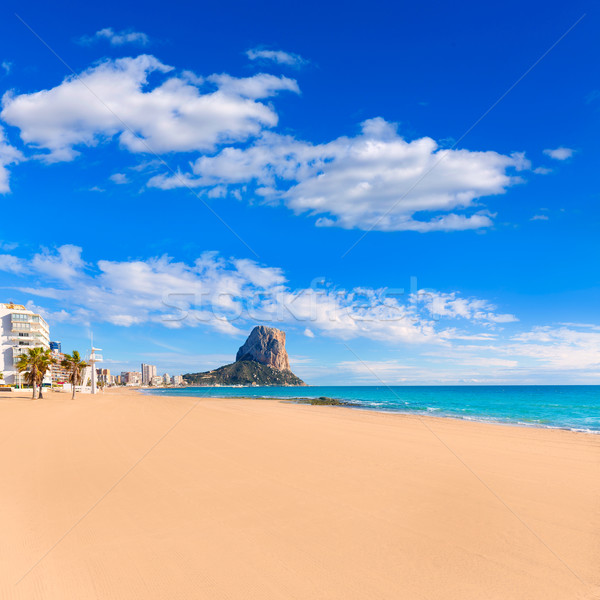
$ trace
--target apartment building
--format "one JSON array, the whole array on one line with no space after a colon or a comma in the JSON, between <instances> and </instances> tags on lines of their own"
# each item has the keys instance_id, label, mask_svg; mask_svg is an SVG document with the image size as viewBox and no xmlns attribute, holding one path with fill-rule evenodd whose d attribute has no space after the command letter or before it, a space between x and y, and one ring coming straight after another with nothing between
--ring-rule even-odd
<instances>
[{"instance_id":1,"label":"apartment building","mask_svg":"<svg viewBox=\"0 0 600 600\"><path fill-rule=\"evenodd\" d=\"M104 369L96 368L97 377L97 381L105 385L112 385L114 382L114 378L115 377L111 376L110 369L102 368Z\"/></svg>"},{"instance_id":2,"label":"apartment building","mask_svg":"<svg viewBox=\"0 0 600 600\"><path fill-rule=\"evenodd\" d=\"M141 367L142 379L142 385L150 385L153 377L157 377L157 371L156 366L142 363Z\"/></svg>"},{"instance_id":3,"label":"apartment building","mask_svg":"<svg viewBox=\"0 0 600 600\"><path fill-rule=\"evenodd\" d=\"M163 377L159 375L154 375L151 379L149 383L150 385L155 386L159 386L163 385Z\"/></svg>"},{"instance_id":4,"label":"apartment building","mask_svg":"<svg viewBox=\"0 0 600 600\"><path fill-rule=\"evenodd\" d=\"M61 363L65 356L64 353L57 350L53 350L52 355L55 361L55 363L51 365L51 374L52 384L55 385L66 383L68 383L70 378L70 373Z\"/></svg>"},{"instance_id":5,"label":"apartment building","mask_svg":"<svg viewBox=\"0 0 600 600\"><path fill-rule=\"evenodd\" d=\"M134 386L141 385L142 379L142 374L139 372L121 372L121 382L128 386Z\"/></svg>"},{"instance_id":6,"label":"apartment building","mask_svg":"<svg viewBox=\"0 0 600 600\"><path fill-rule=\"evenodd\" d=\"M10 303L0 303L0 371L4 376L4 380L8 385L20 384L22 377L15 368L15 364L19 356L28 349L34 347L50 348L49 326L42 316L27 309L22 305ZM52 379L49 372L43 382L50 383Z\"/></svg>"}]
</instances>

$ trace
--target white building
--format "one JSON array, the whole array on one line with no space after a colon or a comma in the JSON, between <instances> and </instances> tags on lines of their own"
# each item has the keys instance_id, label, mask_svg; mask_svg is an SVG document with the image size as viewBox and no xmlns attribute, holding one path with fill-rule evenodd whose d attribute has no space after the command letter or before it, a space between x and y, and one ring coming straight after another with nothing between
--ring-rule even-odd
<instances>
[{"instance_id":1,"label":"white building","mask_svg":"<svg viewBox=\"0 0 600 600\"><path fill-rule=\"evenodd\" d=\"M11 384L20 383L22 377L15 368L15 363L19 356L29 348L36 347L50 348L49 327L45 320L39 315L18 304L0 303L0 372L4 373L4 383ZM50 370L44 379L44 383L51 383Z\"/></svg>"},{"instance_id":2,"label":"white building","mask_svg":"<svg viewBox=\"0 0 600 600\"><path fill-rule=\"evenodd\" d=\"M153 386L161 386L163 383L163 377L161 376L154 375L151 379L149 383Z\"/></svg>"},{"instance_id":3,"label":"white building","mask_svg":"<svg viewBox=\"0 0 600 600\"><path fill-rule=\"evenodd\" d=\"M168 373L164 373L166 374L163 374L163 383L166 385L170 385L172 381L171 377Z\"/></svg>"},{"instance_id":4,"label":"white building","mask_svg":"<svg viewBox=\"0 0 600 600\"><path fill-rule=\"evenodd\" d=\"M183 377L180 375L175 375L174 377L173 375L172 381L173 385L182 385L183 383Z\"/></svg>"},{"instance_id":5,"label":"white building","mask_svg":"<svg viewBox=\"0 0 600 600\"><path fill-rule=\"evenodd\" d=\"M142 363L141 367L142 379L142 385L150 385L153 377L157 377L157 371L156 366Z\"/></svg>"},{"instance_id":6,"label":"white building","mask_svg":"<svg viewBox=\"0 0 600 600\"><path fill-rule=\"evenodd\" d=\"M141 385L142 376L140 372L122 372L120 377L121 381L120 382L128 386L137 386Z\"/></svg>"}]
</instances>

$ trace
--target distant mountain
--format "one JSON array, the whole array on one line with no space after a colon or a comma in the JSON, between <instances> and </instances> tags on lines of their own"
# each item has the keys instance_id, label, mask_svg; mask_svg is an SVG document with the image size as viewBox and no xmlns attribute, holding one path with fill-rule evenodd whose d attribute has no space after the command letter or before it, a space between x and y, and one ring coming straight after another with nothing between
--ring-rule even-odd
<instances>
[{"instance_id":1,"label":"distant mountain","mask_svg":"<svg viewBox=\"0 0 600 600\"><path fill-rule=\"evenodd\" d=\"M188 385L201 386L233 386L237 385L256 386L302 386L307 384L290 371L289 360L285 346L286 337L284 332L275 328L258 326L253 329L245 343L238 351L235 362L210 371L183 375L184 380Z\"/></svg>"},{"instance_id":2,"label":"distant mountain","mask_svg":"<svg viewBox=\"0 0 600 600\"><path fill-rule=\"evenodd\" d=\"M188 385L201 386L227 386L244 385L267 386L302 386L306 384L290 371L283 371L268 365L264 365L255 361L246 360L235 362L207 372L183 375L184 379Z\"/></svg>"}]
</instances>

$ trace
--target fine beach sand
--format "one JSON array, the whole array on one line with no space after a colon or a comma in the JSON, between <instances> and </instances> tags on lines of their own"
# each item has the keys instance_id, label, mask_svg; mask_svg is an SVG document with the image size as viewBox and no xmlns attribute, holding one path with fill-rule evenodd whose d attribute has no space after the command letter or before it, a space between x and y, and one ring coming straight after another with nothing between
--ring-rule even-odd
<instances>
[{"instance_id":1,"label":"fine beach sand","mask_svg":"<svg viewBox=\"0 0 600 600\"><path fill-rule=\"evenodd\" d=\"M34 402L24 394L0 395L0 597L12 599L80 599L325 600L406 599L483 600L600 598L600 435L364 412L345 408L298 405L270 400L225 400L151 396L132 391L109 391L95 397L54 393Z\"/></svg>"}]
</instances>

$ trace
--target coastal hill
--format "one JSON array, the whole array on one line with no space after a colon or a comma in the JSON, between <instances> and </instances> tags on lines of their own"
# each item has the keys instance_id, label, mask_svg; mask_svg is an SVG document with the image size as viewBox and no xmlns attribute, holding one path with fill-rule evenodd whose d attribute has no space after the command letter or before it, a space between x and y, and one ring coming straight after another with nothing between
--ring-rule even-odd
<instances>
[{"instance_id":1,"label":"coastal hill","mask_svg":"<svg viewBox=\"0 0 600 600\"><path fill-rule=\"evenodd\" d=\"M201 386L230 386L235 385L258 386L300 386L307 385L290 370L289 359L285 346L285 333L279 329L263 326L257 326L252 331L246 341L238 350L235 362L207 372L193 373L183 375L183 379L188 385Z\"/></svg>"}]
</instances>

